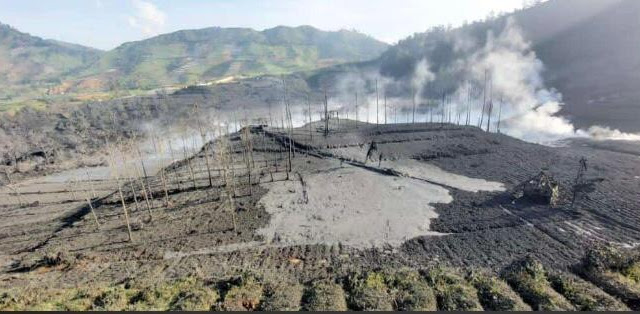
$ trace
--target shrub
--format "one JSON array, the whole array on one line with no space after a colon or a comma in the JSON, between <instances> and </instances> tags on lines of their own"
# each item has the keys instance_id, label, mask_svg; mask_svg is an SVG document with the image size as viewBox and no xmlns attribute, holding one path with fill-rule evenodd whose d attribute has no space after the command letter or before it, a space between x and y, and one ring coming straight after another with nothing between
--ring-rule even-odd
<instances>
[{"instance_id":1,"label":"shrub","mask_svg":"<svg viewBox=\"0 0 640 314\"><path fill-rule=\"evenodd\" d=\"M314 282L308 291L305 297L305 309L311 311L326 311L330 310L335 311L347 311L347 306L345 296L342 287L330 281L323 280L321 281Z\"/></svg>"},{"instance_id":2,"label":"shrub","mask_svg":"<svg viewBox=\"0 0 640 314\"><path fill-rule=\"evenodd\" d=\"M387 285L393 288L395 304L397 305L397 310L406 311L433 311L437 310L437 303L435 295L432 288L423 280L420 274L416 271L408 269L402 269L388 276L389 279Z\"/></svg>"},{"instance_id":3,"label":"shrub","mask_svg":"<svg viewBox=\"0 0 640 314\"><path fill-rule=\"evenodd\" d=\"M439 310L446 311L472 311L483 310L479 302L476 289L466 283L463 278L456 274L455 270L448 268L442 268L438 267L428 271L427 278L430 284L434 287Z\"/></svg>"},{"instance_id":4,"label":"shrub","mask_svg":"<svg viewBox=\"0 0 640 314\"><path fill-rule=\"evenodd\" d=\"M640 283L640 262L633 262L625 268L624 267L621 271L622 274L631 280L637 283Z\"/></svg>"},{"instance_id":5,"label":"shrub","mask_svg":"<svg viewBox=\"0 0 640 314\"><path fill-rule=\"evenodd\" d=\"M303 288L300 284L291 282L280 282L276 283L270 283L266 285L265 292L265 298L261 306L261 310L268 311L296 311L300 310L303 291Z\"/></svg>"},{"instance_id":6,"label":"shrub","mask_svg":"<svg viewBox=\"0 0 640 314\"><path fill-rule=\"evenodd\" d=\"M130 298L134 295L138 293L138 291L127 289L122 285L116 285L118 286L109 287L107 288L95 298L93 302L92 309L96 310L117 311L124 310L128 308Z\"/></svg>"},{"instance_id":7,"label":"shrub","mask_svg":"<svg viewBox=\"0 0 640 314\"><path fill-rule=\"evenodd\" d=\"M257 279L251 276L243 276L239 285L236 285L230 288L225 295L223 305L224 309L228 311L251 310L255 310L259 307L263 293L263 286Z\"/></svg>"},{"instance_id":8,"label":"shrub","mask_svg":"<svg viewBox=\"0 0 640 314\"><path fill-rule=\"evenodd\" d=\"M594 311L613 310L617 311L628 310L626 306L619 301L605 293L601 290L593 285L569 274L554 273L549 275L549 279L553 288L564 296L575 305L580 311Z\"/></svg>"},{"instance_id":9,"label":"shrub","mask_svg":"<svg viewBox=\"0 0 640 314\"><path fill-rule=\"evenodd\" d=\"M392 310L391 296L389 295L384 276L380 273L374 272L369 272L366 276L362 277L358 275L353 275L349 278L350 298L349 297L350 303L354 309L361 310Z\"/></svg>"},{"instance_id":10,"label":"shrub","mask_svg":"<svg viewBox=\"0 0 640 314\"><path fill-rule=\"evenodd\" d=\"M476 273L471 276L470 280L478 292L478 297L484 309L492 311L525 311L532 310L530 306L523 302L521 298L503 281L495 277L485 274Z\"/></svg>"},{"instance_id":11,"label":"shrub","mask_svg":"<svg viewBox=\"0 0 640 314\"><path fill-rule=\"evenodd\" d=\"M620 250L612 246L598 246L587 250L582 262L582 266L587 269L612 270L618 270L626 268L629 265L630 261L629 257L625 256Z\"/></svg>"},{"instance_id":12,"label":"shrub","mask_svg":"<svg viewBox=\"0 0 640 314\"><path fill-rule=\"evenodd\" d=\"M187 277L187 278L169 282L164 282L148 286L143 289L137 294L131 298L132 309L139 310L210 310L218 299L218 295L217 291L207 286L201 281L193 277Z\"/></svg>"},{"instance_id":13,"label":"shrub","mask_svg":"<svg viewBox=\"0 0 640 314\"><path fill-rule=\"evenodd\" d=\"M541 263L529 257L514 263L505 270L504 277L506 280L514 289L518 293L522 296L523 300L529 304L535 310L551 311L574 310L576 309L561 295L552 289L548 281L544 268Z\"/></svg>"}]
</instances>

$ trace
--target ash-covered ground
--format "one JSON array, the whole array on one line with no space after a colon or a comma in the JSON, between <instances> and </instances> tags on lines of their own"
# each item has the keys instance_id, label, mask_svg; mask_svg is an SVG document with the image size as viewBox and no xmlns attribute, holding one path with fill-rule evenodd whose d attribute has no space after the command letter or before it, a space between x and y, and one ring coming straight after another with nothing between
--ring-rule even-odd
<instances>
[{"instance_id":1,"label":"ash-covered ground","mask_svg":"<svg viewBox=\"0 0 640 314\"><path fill-rule=\"evenodd\" d=\"M581 260L587 249L597 243L634 248L640 240L640 154L632 142L606 142L572 141L561 147L540 146L472 127L438 123L378 125L332 118L327 134L321 121L291 130L253 126L208 144L188 158L175 161L148 178L96 178L71 185L49 180L30 180L5 191L0 209L0 288L35 285L73 286L98 282L118 283L135 278L178 278L194 273L217 278L242 270L257 270L304 281L339 277L352 268L372 269L380 267L445 265L499 271L515 261L529 255L553 270L567 270ZM520 185L543 172L559 183L559 201L553 205L515 196ZM74 260L71 267L41 267L42 257L61 254ZM582 157L588 164L582 180L590 184L574 197L573 189ZM123 202L131 225L131 242L128 235Z\"/></svg>"}]
</instances>

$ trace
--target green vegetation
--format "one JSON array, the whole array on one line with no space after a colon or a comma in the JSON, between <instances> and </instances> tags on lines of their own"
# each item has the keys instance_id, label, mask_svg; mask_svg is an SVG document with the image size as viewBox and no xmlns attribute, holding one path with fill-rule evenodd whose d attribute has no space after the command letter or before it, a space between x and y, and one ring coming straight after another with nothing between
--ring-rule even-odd
<instances>
[{"instance_id":1,"label":"green vegetation","mask_svg":"<svg viewBox=\"0 0 640 314\"><path fill-rule=\"evenodd\" d=\"M575 305L580 311L594 311L613 310L617 311L628 310L626 306L619 301L603 292L603 291L591 284L572 275L564 273L555 273L549 275L549 279L553 288L564 296Z\"/></svg>"},{"instance_id":2,"label":"green vegetation","mask_svg":"<svg viewBox=\"0 0 640 314\"><path fill-rule=\"evenodd\" d=\"M258 280L258 279L250 275L245 275L240 278L240 282L234 285L226 292L222 306L224 310L230 311L249 310L256 310L260 305L263 295L263 285Z\"/></svg>"},{"instance_id":3,"label":"green vegetation","mask_svg":"<svg viewBox=\"0 0 640 314\"><path fill-rule=\"evenodd\" d=\"M305 309L309 311L325 311L329 310L340 311L347 311L347 306L344 292L341 286L326 280L321 280L313 283L306 293L305 300L306 305Z\"/></svg>"},{"instance_id":4,"label":"green vegetation","mask_svg":"<svg viewBox=\"0 0 640 314\"><path fill-rule=\"evenodd\" d=\"M59 310L63 311L98 310L118 311L123 310L210 310L218 299L217 291L195 278L189 277L182 280L138 287L123 284L112 286L99 285L91 288L49 289L44 290L28 288L0 293L0 310Z\"/></svg>"},{"instance_id":5,"label":"green vegetation","mask_svg":"<svg viewBox=\"0 0 640 314\"><path fill-rule=\"evenodd\" d=\"M467 282L459 275L457 270L451 268L437 267L428 271L426 275L428 282L434 287L438 305L438 309L444 311L478 311L483 309L478 299L477 293L476 289Z\"/></svg>"},{"instance_id":6,"label":"green vegetation","mask_svg":"<svg viewBox=\"0 0 640 314\"><path fill-rule=\"evenodd\" d=\"M370 272L364 276L356 274L351 276L349 279L349 285L350 295L349 302L352 308L359 310L392 310L392 299L388 291L384 276L380 273L374 272Z\"/></svg>"},{"instance_id":7,"label":"green vegetation","mask_svg":"<svg viewBox=\"0 0 640 314\"><path fill-rule=\"evenodd\" d=\"M242 28L221 28L215 27L196 30L185 30L159 36L141 41L125 44L104 54L96 64L83 72L81 76L99 76L113 68L118 72L120 81L129 88L136 87L146 89L166 85L181 84L185 85L232 76L252 76L264 74L279 74L310 70L337 64L374 59L386 49L387 45L363 34L348 31L326 32L306 26L292 28L280 26L260 32Z\"/></svg>"},{"instance_id":8,"label":"green vegetation","mask_svg":"<svg viewBox=\"0 0 640 314\"><path fill-rule=\"evenodd\" d=\"M51 96L74 95L81 99L105 92L136 90L150 90L167 86L182 86L232 77L248 77L266 74L275 75L311 70L349 62L367 61L378 57L389 45L354 31L324 32L309 26L291 27L282 26L260 31L242 28L223 28L215 27L196 30L185 30L158 36L141 41L126 43L112 50L105 52L94 49L51 40L46 40L24 33L0 23L0 59L9 65L0 68L0 112L13 111L26 106L38 107L34 99Z\"/></svg>"},{"instance_id":9,"label":"green vegetation","mask_svg":"<svg viewBox=\"0 0 640 314\"><path fill-rule=\"evenodd\" d=\"M602 246L588 250L580 266L577 271L585 278L609 294L617 297L629 306L633 310L640 310L640 284L637 280L638 276L638 271L637 252L629 251L625 252L619 249L609 246Z\"/></svg>"},{"instance_id":10,"label":"green vegetation","mask_svg":"<svg viewBox=\"0 0 640 314\"><path fill-rule=\"evenodd\" d=\"M387 275L387 285L392 288L395 303L397 306L397 310L408 311L433 311L437 310L437 301L433 290L422 277L419 272L411 269L402 269Z\"/></svg>"},{"instance_id":11,"label":"green vegetation","mask_svg":"<svg viewBox=\"0 0 640 314\"><path fill-rule=\"evenodd\" d=\"M264 300L261 305L261 310L268 311L298 311L301 307L301 301L303 294L303 286L297 283L282 281L269 283L265 287L265 295Z\"/></svg>"},{"instance_id":12,"label":"green vegetation","mask_svg":"<svg viewBox=\"0 0 640 314\"><path fill-rule=\"evenodd\" d=\"M468 311L474 310L507 311L552 310L619 311L637 308L640 284L618 271L604 270L598 273L596 286L568 272L547 272L540 263L529 257L513 264L505 269L503 275L507 283L486 270L470 270L464 277L459 270L445 267L437 267L419 271L411 268L387 269L376 271L354 272L349 275L339 275L333 279L319 279L303 284L295 280L279 278L267 279L261 275L242 273L226 279L206 280L192 276L177 280L151 282L132 280L117 285L98 284L80 287L56 289L30 287L0 291L0 310L110 310L220 310L235 311L258 310L266 311L331 310ZM64 256L48 255L35 263L41 267L59 267L68 263ZM605 254L600 256L627 256Z\"/></svg>"},{"instance_id":13,"label":"green vegetation","mask_svg":"<svg viewBox=\"0 0 640 314\"><path fill-rule=\"evenodd\" d=\"M531 307L523 302L521 298L504 282L498 278L484 273L474 273L468 278L476 289L477 289L480 302L486 310L497 311L526 311L531 310Z\"/></svg>"},{"instance_id":14,"label":"green vegetation","mask_svg":"<svg viewBox=\"0 0 640 314\"><path fill-rule=\"evenodd\" d=\"M553 290L547 278L546 271L541 263L529 257L516 262L506 269L504 277L507 281L514 289L518 293L522 296L523 300L529 304L534 310L551 311L556 311L575 310L575 307L570 303L561 295L557 292Z\"/></svg>"}]
</instances>

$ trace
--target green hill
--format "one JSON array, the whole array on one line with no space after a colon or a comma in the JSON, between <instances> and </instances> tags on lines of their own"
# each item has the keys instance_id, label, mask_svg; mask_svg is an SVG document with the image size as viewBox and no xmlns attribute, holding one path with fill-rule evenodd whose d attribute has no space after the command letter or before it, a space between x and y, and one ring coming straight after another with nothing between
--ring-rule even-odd
<instances>
[{"instance_id":1,"label":"green hill","mask_svg":"<svg viewBox=\"0 0 640 314\"><path fill-rule=\"evenodd\" d=\"M135 93L170 85L188 85L219 80L231 77L245 77L266 74L280 74L317 69L342 63L363 61L378 58L389 45L357 32L344 30L332 32L322 31L309 26L291 27L281 26L261 31L244 28L225 28L215 27L196 30L184 30L157 36L145 40L127 43L107 52L52 40L46 40L20 32L9 26L0 24L0 112L15 109L25 105L42 106L52 103L70 103L110 97L107 93L114 88Z\"/></svg>"},{"instance_id":2,"label":"green hill","mask_svg":"<svg viewBox=\"0 0 640 314\"><path fill-rule=\"evenodd\" d=\"M21 32L7 25L0 23L0 100L8 100L21 97L26 92L40 88L46 90L47 86L60 84L65 77L82 69L88 64L96 61L101 52L95 49L52 40L47 40Z\"/></svg>"},{"instance_id":3,"label":"green hill","mask_svg":"<svg viewBox=\"0 0 640 314\"><path fill-rule=\"evenodd\" d=\"M361 33L350 31L324 32L309 26L291 27L280 26L262 31L257 31L245 28L221 28L217 27L195 30L184 30L157 36L146 40L127 43L105 53L97 62L82 73L86 77L103 76L108 73L115 73L126 88L140 88L144 89L173 84L191 84L234 76L250 76L264 74L278 74L315 69L347 62L364 61L378 57L387 47L387 45Z\"/></svg>"}]
</instances>

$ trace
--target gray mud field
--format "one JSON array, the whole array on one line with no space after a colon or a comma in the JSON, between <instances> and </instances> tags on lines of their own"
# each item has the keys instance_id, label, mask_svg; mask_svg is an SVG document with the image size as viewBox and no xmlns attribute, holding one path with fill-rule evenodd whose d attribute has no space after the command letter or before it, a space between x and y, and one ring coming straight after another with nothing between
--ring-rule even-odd
<instances>
[{"instance_id":1,"label":"gray mud field","mask_svg":"<svg viewBox=\"0 0 640 314\"><path fill-rule=\"evenodd\" d=\"M457 267L481 267L496 271L525 256L532 256L550 268L564 270L579 262L588 247L601 242L630 248L640 243L640 156L630 143L588 144L577 141L561 147L538 146L498 134L488 134L476 128L446 124L413 124L375 125L345 120L331 120L325 137L322 121L289 131L274 128L250 127L251 149L245 149L243 132L228 135L227 155L222 157L220 140L208 144L193 156L173 163L146 178L120 181L122 199L115 178L78 181L74 186L53 180L29 180L19 185L19 192L3 188L0 212L0 288L42 284L65 288L97 282L120 283L132 278L177 278L195 273L216 278L246 270L289 276L303 281L341 276L348 270L400 266L423 267L437 263ZM565 197L556 207L512 198L514 188L543 171L554 178ZM582 156L589 162L586 177L595 182L591 191L578 195L572 207L569 194ZM70 267L41 267L42 257L54 255L73 260ZM128 238L123 199L129 216L132 241ZM146 199L142 196L145 189L152 190ZM288 158L291 143L293 159Z\"/></svg>"}]
</instances>

